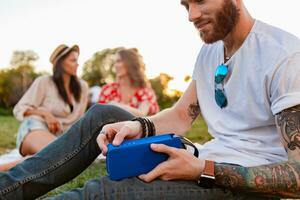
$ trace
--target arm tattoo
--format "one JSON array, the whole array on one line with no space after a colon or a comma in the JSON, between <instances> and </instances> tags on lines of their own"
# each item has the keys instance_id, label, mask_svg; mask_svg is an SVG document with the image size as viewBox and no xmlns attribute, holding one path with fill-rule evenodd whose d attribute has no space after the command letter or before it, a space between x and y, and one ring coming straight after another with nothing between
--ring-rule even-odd
<instances>
[{"instance_id":1,"label":"arm tattoo","mask_svg":"<svg viewBox=\"0 0 300 200\"><path fill-rule=\"evenodd\" d=\"M298 106L282 111L277 117L277 123L282 133L282 138L288 149L292 151L297 150L299 151L300 149L300 106Z\"/></svg>"},{"instance_id":2,"label":"arm tattoo","mask_svg":"<svg viewBox=\"0 0 300 200\"><path fill-rule=\"evenodd\" d=\"M198 101L197 102L189 105L188 111L188 115L191 117L192 121L193 122L194 122L200 113L200 107Z\"/></svg>"},{"instance_id":3,"label":"arm tattoo","mask_svg":"<svg viewBox=\"0 0 300 200\"><path fill-rule=\"evenodd\" d=\"M221 187L228 188L234 190L257 193L265 195L285 197L300 198L300 106L297 106L283 111L276 116L276 124L289 155L289 160L286 162L269 165L254 167L244 167L226 164L215 164L216 184Z\"/></svg>"}]
</instances>

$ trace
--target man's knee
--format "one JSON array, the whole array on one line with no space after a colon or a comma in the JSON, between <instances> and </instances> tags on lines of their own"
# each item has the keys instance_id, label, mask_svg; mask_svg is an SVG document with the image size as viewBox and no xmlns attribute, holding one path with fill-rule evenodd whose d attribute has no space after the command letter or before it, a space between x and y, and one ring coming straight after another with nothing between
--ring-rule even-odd
<instances>
[{"instance_id":1,"label":"man's knee","mask_svg":"<svg viewBox=\"0 0 300 200\"><path fill-rule=\"evenodd\" d=\"M113 122L120 121L129 120L134 117L133 115L117 106L106 104L96 104L89 109L87 113L87 116L92 118L92 119L104 121L109 122Z\"/></svg>"}]
</instances>

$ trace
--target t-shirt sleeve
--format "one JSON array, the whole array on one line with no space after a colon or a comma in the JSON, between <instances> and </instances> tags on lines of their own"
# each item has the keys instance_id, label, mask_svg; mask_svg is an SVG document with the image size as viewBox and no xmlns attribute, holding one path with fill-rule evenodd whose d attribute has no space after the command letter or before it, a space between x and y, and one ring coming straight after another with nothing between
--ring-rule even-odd
<instances>
[{"instance_id":1,"label":"t-shirt sleeve","mask_svg":"<svg viewBox=\"0 0 300 200\"><path fill-rule=\"evenodd\" d=\"M271 82L270 93L271 109L273 114L275 115L282 111L286 109L300 104L300 53L296 53L291 56L283 61L278 67L274 74Z\"/></svg>"}]
</instances>

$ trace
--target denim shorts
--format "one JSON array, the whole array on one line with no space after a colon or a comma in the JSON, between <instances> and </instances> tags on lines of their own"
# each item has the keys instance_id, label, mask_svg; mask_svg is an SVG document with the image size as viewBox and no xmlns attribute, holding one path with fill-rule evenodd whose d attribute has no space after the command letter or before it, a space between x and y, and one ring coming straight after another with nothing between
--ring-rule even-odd
<instances>
[{"instance_id":1,"label":"denim shorts","mask_svg":"<svg viewBox=\"0 0 300 200\"><path fill-rule=\"evenodd\" d=\"M48 132L48 128L46 123L37 119L28 117L30 118L27 118L22 122L20 126L17 134L16 145L20 153L21 153L20 149L24 139L31 131L38 130L47 130Z\"/></svg>"}]
</instances>

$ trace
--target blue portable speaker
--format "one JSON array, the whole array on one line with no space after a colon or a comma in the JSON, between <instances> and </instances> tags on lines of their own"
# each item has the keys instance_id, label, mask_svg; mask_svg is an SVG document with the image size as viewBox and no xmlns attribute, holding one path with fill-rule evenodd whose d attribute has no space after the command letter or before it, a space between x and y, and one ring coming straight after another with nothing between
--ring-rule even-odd
<instances>
[{"instance_id":1,"label":"blue portable speaker","mask_svg":"<svg viewBox=\"0 0 300 200\"><path fill-rule=\"evenodd\" d=\"M172 147L179 148L184 148L184 143L182 142L182 138L173 134L166 134L162 135L144 138L124 141L120 146L114 146L111 144L108 145L108 150L106 160L106 165L108 174L111 180L120 180L125 178L134 177L143 174L147 173L153 169L159 164L167 159L168 155L161 153L154 152L150 147L150 144L156 143L157 144L164 144Z\"/></svg>"}]
</instances>

